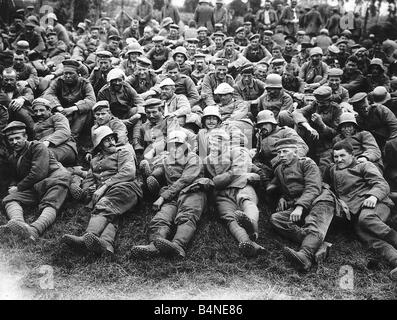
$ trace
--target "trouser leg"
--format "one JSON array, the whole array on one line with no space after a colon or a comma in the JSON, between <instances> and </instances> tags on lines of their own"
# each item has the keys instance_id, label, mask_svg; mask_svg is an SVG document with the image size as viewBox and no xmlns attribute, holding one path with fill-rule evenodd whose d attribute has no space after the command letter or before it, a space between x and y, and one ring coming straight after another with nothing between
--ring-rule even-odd
<instances>
[{"instance_id":1,"label":"trouser leg","mask_svg":"<svg viewBox=\"0 0 397 320\"><path fill-rule=\"evenodd\" d=\"M290 220L290 215L293 210L289 208L289 210L277 212L273 213L270 218L270 222L277 232L284 237L294 242L301 244L306 235L305 230L294 222Z\"/></svg>"},{"instance_id":2,"label":"trouser leg","mask_svg":"<svg viewBox=\"0 0 397 320\"><path fill-rule=\"evenodd\" d=\"M171 227L175 219L177 212L177 206L175 201L170 203L164 203L159 212L154 216L149 225L149 241L152 242L157 238L162 238L166 239L169 235L171 230Z\"/></svg>"}]
</instances>

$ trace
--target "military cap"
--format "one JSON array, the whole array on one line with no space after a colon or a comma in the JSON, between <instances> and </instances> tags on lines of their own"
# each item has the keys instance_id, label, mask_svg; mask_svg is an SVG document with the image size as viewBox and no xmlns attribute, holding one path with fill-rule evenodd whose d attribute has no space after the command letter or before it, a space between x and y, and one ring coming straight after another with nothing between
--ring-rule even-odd
<instances>
[{"instance_id":1,"label":"military cap","mask_svg":"<svg viewBox=\"0 0 397 320\"><path fill-rule=\"evenodd\" d=\"M30 5L25 8L28 10L33 10L36 8L32 5Z\"/></svg>"},{"instance_id":2,"label":"military cap","mask_svg":"<svg viewBox=\"0 0 397 320\"><path fill-rule=\"evenodd\" d=\"M96 56L101 59L105 59L103 58L109 59L113 56L111 52L104 50L100 51L98 51L96 52Z\"/></svg>"},{"instance_id":3,"label":"military cap","mask_svg":"<svg viewBox=\"0 0 397 320\"><path fill-rule=\"evenodd\" d=\"M339 46L339 45L344 43L345 44L349 43L348 42L348 41L344 39L341 39L337 41L336 45Z\"/></svg>"},{"instance_id":4,"label":"military cap","mask_svg":"<svg viewBox=\"0 0 397 320\"><path fill-rule=\"evenodd\" d=\"M356 126L357 124L356 118L354 113L350 112L343 112L340 116L339 124L338 125L338 129L342 124L347 123L354 123Z\"/></svg>"},{"instance_id":5,"label":"military cap","mask_svg":"<svg viewBox=\"0 0 397 320\"><path fill-rule=\"evenodd\" d=\"M224 45L228 42L233 42L234 44L234 38L232 37L228 37L223 40L223 45Z\"/></svg>"},{"instance_id":6,"label":"military cap","mask_svg":"<svg viewBox=\"0 0 397 320\"><path fill-rule=\"evenodd\" d=\"M245 30L243 26L241 26L237 28L235 32L236 33L244 32Z\"/></svg>"},{"instance_id":7,"label":"military cap","mask_svg":"<svg viewBox=\"0 0 397 320\"><path fill-rule=\"evenodd\" d=\"M187 52L186 48L182 46L180 46L176 48L175 49L172 53L172 57L173 57L177 54L181 54L184 55L184 56L186 60L188 59Z\"/></svg>"},{"instance_id":8,"label":"military cap","mask_svg":"<svg viewBox=\"0 0 397 320\"><path fill-rule=\"evenodd\" d=\"M328 51L333 53L336 54L340 53L340 49L335 45L332 45L328 47Z\"/></svg>"},{"instance_id":9,"label":"military cap","mask_svg":"<svg viewBox=\"0 0 397 320\"><path fill-rule=\"evenodd\" d=\"M246 21L245 20L244 25L252 25L252 22L250 21Z\"/></svg>"},{"instance_id":10,"label":"military cap","mask_svg":"<svg viewBox=\"0 0 397 320\"><path fill-rule=\"evenodd\" d=\"M275 143L275 147L277 151L284 148L297 148L298 142L296 139L292 138L284 138L279 140Z\"/></svg>"},{"instance_id":11,"label":"military cap","mask_svg":"<svg viewBox=\"0 0 397 320\"><path fill-rule=\"evenodd\" d=\"M144 53L142 48L140 44L136 42L135 42L128 45L126 54L129 55L127 54L134 53L140 53L142 55Z\"/></svg>"},{"instance_id":12,"label":"military cap","mask_svg":"<svg viewBox=\"0 0 397 320\"><path fill-rule=\"evenodd\" d=\"M197 33L199 33L203 31L207 32L208 34L208 29L206 27L202 26L197 29Z\"/></svg>"},{"instance_id":13,"label":"military cap","mask_svg":"<svg viewBox=\"0 0 397 320\"><path fill-rule=\"evenodd\" d=\"M174 130L172 131L171 131L167 138L167 144L174 143L186 143L188 138L185 132L181 130Z\"/></svg>"},{"instance_id":14,"label":"military cap","mask_svg":"<svg viewBox=\"0 0 397 320\"><path fill-rule=\"evenodd\" d=\"M373 66L378 66L384 70L385 70L385 68L383 64L383 61L379 58L373 58L370 62L369 68L370 67L371 68Z\"/></svg>"},{"instance_id":15,"label":"military cap","mask_svg":"<svg viewBox=\"0 0 397 320\"><path fill-rule=\"evenodd\" d=\"M155 98L152 98L145 100L144 104L142 105L146 108L156 106L163 106L164 102L162 100Z\"/></svg>"},{"instance_id":16,"label":"military cap","mask_svg":"<svg viewBox=\"0 0 397 320\"><path fill-rule=\"evenodd\" d=\"M173 23L173 19L171 17L168 17L164 18L161 24L161 27L165 27Z\"/></svg>"},{"instance_id":17,"label":"military cap","mask_svg":"<svg viewBox=\"0 0 397 320\"><path fill-rule=\"evenodd\" d=\"M77 71L80 67L81 65L77 60L71 59L67 59L62 62L62 63L64 67L64 69L69 68L73 69Z\"/></svg>"},{"instance_id":18,"label":"military cap","mask_svg":"<svg viewBox=\"0 0 397 320\"><path fill-rule=\"evenodd\" d=\"M57 36L57 33L53 30L51 30L47 32L46 35L48 37L53 36Z\"/></svg>"},{"instance_id":19,"label":"military cap","mask_svg":"<svg viewBox=\"0 0 397 320\"><path fill-rule=\"evenodd\" d=\"M372 95L374 102L379 104L383 104L392 98L390 94L384 86L377 86L377 88L376 86L372 92Z\"/></svg>"},{"instance_id":20,"label":"military cap","mask_svg":"<svg viewBox=\"0 0 397 320\"><path fill-rule=\"evenodd\" d=\"M350 48L352 49L350 50L355 50L356 48L356 50L362 47L361 46L360 44L353 44Z\"/></svg>"},{"instance_id":21,"label":"military cap","mask_svg":"<svg viewBox=\"0 0 397 320\"><path fill-rule=\"evenodd\" d=\"M149 59L143 56L139 56L137 59L137 62L139 66L146 67L150 67L152 63L151 62Z\"/></svg>"},{"instance_id":22,"label":"military cap","mask_svg":"<svg viewBox=\"0 0 397 320\"><path fill-rule=\"evenodd\" d=\"M310 52L310 57L314 55L323 55L323 52L321 48L319 47L315 47L311 49Z\"/></svg>"},{"instance_id":23,"label":"military cap","mask_svg":"<svg viewBox=\"0 0 397 320\"><path fill-rule=\"evenodd\" d=\"M343 74L343 70L339 68L331 68L329 71L328 77L329 76L336 76L341 77Z\"/></svg>"},{"instance_id":24,"label":"military cap","mask_svg":"<svg viewBox=\"0 0 397 320\"><path fill-rule=\"evenodd\" d=\"M227 36L223 33L219 31L216 32L212 34L214 35L212 36L217 37L222 37L223 38Z\"/></svg>"},{"instance_id":25,"label":"military cap","mask_svg":"<svg viewBox=\"0 0 397 320\"><path fill-rule=\"evenodd\" d=\"M328 86L320 86L320 87L315 90L314 89L313 95L318 99L326 99L330 98L332 93L332 89Z\"/></svg>"},{"instance_id":26,"label":"military cap","mask_svg":"<svg viewBox=\"0 0 397 320\"><path fill-rule=\"evenodd\" d=\"M249 63L250 64L247 64L241 67L241 74L253 74L254 72L254 68L253 64Z\"/></svg>"},{"instance_id":27,"label":"military cap","mask_svg":"<svg viewBox=\"0 0 397 320\"><path fill-rule=\"evenodd\" d=\"M37 17L33 15L29 16L25 19L28 21L35 23L35 25L39 26L37 25L39 25L39 21Z\"/></svg>"},{"instance_id":28,"label":"military cap","mask_svg":"<svg viewBox=\"0 0 397 320\"><path fill-rule=\"evenodd\" d=\"M265 30L264 33L264 35L271 36L275 35L274 34L273 31L269 30Z\"/></svg>"},{"instance_id":29,"label":"military cap","mask_svg":"<svg viewBox=\"0 0 397 320\"><path fill-rule=\"evenodd\" d=\"M103 140L104 139L109 136L112 136L117 142L118 137L116 132L115 134L110 127L106 126L99 126L99 127L95 129L92 133L92 137L93 147L95 151L97 148Z\"/></svg>"},{"instance_id":30,"label":"military cap","mask_svg":"<svg viewBox=\"0 0 397 320\"><path fill-rule=\"evenodd\" d=\"M258 34L254 34L250 36L249 39L251 41L255 39L260 39L260 35Z\"/></svg>"},{"instance_id":31,"label":"military cap","mask_svg":"<svg viewBox=\"0 0 397 320\"><path fill-rule=\"evenodd\" d=\"M25 50L29 50L29 42L24 40L19 40L16 45L16 50L19 51Z\"/></svg>"},{"instance_id":32,"label":"military cap","mask_svg":"<svg viewBox=\"0 0 397 320\"><path fill-rule=\"evenodd\" d=\"M20 14L24 14L25 12L25 10L23 9L20 9L16 10L16 13Z\"/></svg>"},{"instance_id":33,"label":"military cap","mask_svg":"<svg viewBox=\"0 0 397 320\"><path fill-rule=\"evenodd\" d=\"M324 28L320 30L320 34L324 33L328 35L329 33L328 29Z\"/></svg>"},{"instance_id":34,"label":"military cap","mask_svg":"<svg viewBox=\"0 0 397 320\"><path fill-rule=\"evenodd\" d=\"M13 121L7 125L2 131L5 135L9 135L19 133L26 133L26 124L20 121Z\"/></svg>"},{"instance_id":35,"label":"military cap","mask_svg":"<svg viewBox=\"0 0 397 320\"><path fill-rule=\"evenodd\" d=\"M293 43L296 43L297 41L298 40L294 37L289 35L287 36L286 36L284 40L287 41L287 40Z\"/></svg>"},{"instance_id":36,"label":"military cap","mask_svg":"<svg viewBox=\"0 0 397 320\"><path fill-rule=\"evenodd\" d=\"M228 66L229 62L227 59L219 58L218 58L214 60L213 64L216 66Z\"/></svg>"},{"instance_id":37,"label":"military cap","mask_svg":"<svg viewBox=\"0 0 397 320\"><path fill-rule=\"evenodd\" d=\"M102 21L110 21L111 20L110 17L104 16L106 17L102 17L101 20Z\"/></svg>"},{"instance_id":38,"label":"military cap","mask_svg":"<svg viewBox=\"0 0 397 320\"><path fill-rule=\"evenodd\" d=\"M93 113L94 112L99 109L104 109L102 108L110 109L110 106L109 101L105 100L101 100L101 101L96 102L92 108Z\"/></svg>"},{"instance_id":39,"label":"military cap","mask_svg":"<svg viewBox=\"0 0 397 320\"><path fill-rule=\"evenodd\" d=\"M214 27L215 25L215 28L222 28L223 26L223 24L221 23L215 23Z\"/></svg>"},{"instance_id":40,"label":"military cap","mask_svg":"<svg viewBox=\"0 0 397 320\"><path fill-rule=\"evenodd\" d=\"M91 25L90 30L98 30L101 28L98 26L92 26Z\"/></svg>"},{"instance_id":41,"label":"military cap","mask_svg":"<svg viewBox=\"0 0 397 320\"><path fill-rule=\"evenodd\" d=\"M367 97L367 93L363 92L359 92L354 95L349 99L349 103L352 104L357 103L363 100Z\"/></svg>"},{"instance_id":42,"label":"military cap","mask_svg":"<svg viewBox=\"0 0 397 320\"><path fill-rule=\"evenodd\" d=\"M350 32L348 29L346 29L340 33L342 34L340 35L351 36L352 36L351 30Z\"/></svg>"},{"instance_id":43,"label":"military cap","mask_svg":"<svg viewBox=\"0 0 397 320\"><path fill-rule=\"evenodd\" d=\"M50 101L44 98L36 98L32 103L32 109L33 109L37 106L45 106L46 108L51 110L53 107Z\"/></svg>"},{"instance_id":44,"label":"military cap","mask_svg":"<svg viewBox=\"0 0 397 320\"><path fill-rule=\"evenodd\" d=\"M171 24L170 27L170 28L174 29L178 29L179 31L179 25L175 24Z\"/></svg>"},{"instance_id":45,"label":"military cap","mask_svg":"<svg viewBox=\"0 0 397 320\"><path fill-rule=\"evenodd\" d=\"M214 94L220 95L225 94L229 94L234 92L234 88L232 87L227 83L220 83L217 88L214 90Z\"/></svg>"},{"instance_id":46,"label":"military cap","mask_svg":"<svg viewBox=\"0 0 397 320\"><path fill-rule=\"evenodd\" d=\"M284 59L278 58L279 59L275 59L270 62L271 64L271 65L275 66L284 65L286 61Z\"/></svg>"},{"instance_id":47,"label":"military cap","mask_svg":"<svg viewBox=\"0 0 397 320\"><path fill-rule=\"evenodd\" d=\"M117 35L112 35L108 37L109 40L120 41L121 39L121 37Z\"/></svg>"},{"instance_id":48,"label":"military cap","mask_svg":"<svg viewBox=\"0 0 397 320\"><path fill-rule=\"evenodd\" d=\"M161 88L165 86L175 86L175 82L171 79L170 78L166 78L160 82L159 87Z\"/></svg>"},{"instance_id":49,"label":"military cap","mask_svg":"<svg viewBox=\"0 0 397 320\"><path fill-rule=\"evenodd\" d=\"M119 79L124 80L126 76L125 75L124 71L119 68L113 68L115 69L111 69L107 75L107 82L111 82L112 80Z\"/></svg>"},{"instance_id":50,"label":"military cap","mask_svg":"<svg viewBox=\"0 0 397 320\"><path fill-rule=\"evenodd\" d=\"M154 36L152 39L153 42L163 42L165 38L162 36Z\"/></svg>"},{"instance_id":51,"label":"military cap","mask_svg":"<svg viewBox=\"0 0 397 320\"><path fill-rule=\"evenodd\" d=\"M199 43L199 40L196 38L189 38L185 40L189 43Z\"/></svg>"},{"instance_id":52,"label":"military cap","mask_svg":"<svg viewBox=\"0 0 397 320\"><path fill-rule=\"evenodd\" d=\"M58 19L55 13L50 12L50 13L47 14L47 19L51 19L55 21L58 21Z\"/></svg>"},{"instance_id":53,"label":"military cap","mask_svg":"<svg viewBox=\"0 0 397 320\"><path fill-rule=\"evenodd\" d=\"M86 26L83 22L79 22L81 23L78 23L77 28L80 28L85 31L86 27Z\"/></svg>"},{"instance_id":54,"label":"military cap","mask_svg":"<svg viewBox=\"0 0 397 320\"><path fill-rule=\"evenodd\" d=\"M33 28L37 26L33 21L29 20L26 22L25 23L25 27L28 27Z\"/></svg>"},{"instance_id":55,"label":"military cap","mask_svg":"<svg viewBox=\"0 0 397 320\"><path fill-rule=\"evenodd\" d=\"M313 46L309 41L303 41L300 45L302 50L303 49L314 47Z\"/></svg>"},{"instance_id":56,"label":"military cap","mask_svg":"<svg viewBox=\"0 0 397 320\"><path fill-rule=\"evenodd\" d=\"M206 57L207 56L203 53L196 53L193 58L196 59L205 59Z\"/></svg>"},{"instance_id":57,"label":"military cap","mask_svg":"<svg viewBox=\"0 0 397 320\"><path fill-rule=\"evenodd\" d=\"M306 32L304 30L299 30L297 33L297 35L303 36L301 35L306 35Z\"/></svg>"},{"instance_id":58,"label":"military cap","mask_svg":"<svg viewBox=\"0 0 397 320\"><path fill-rule=\"evenodd\" d=\"M84 22L87 24L91 24L93 22L91 20L86 18L85 20L84 18Z\"/></svg>"}]
</instances>

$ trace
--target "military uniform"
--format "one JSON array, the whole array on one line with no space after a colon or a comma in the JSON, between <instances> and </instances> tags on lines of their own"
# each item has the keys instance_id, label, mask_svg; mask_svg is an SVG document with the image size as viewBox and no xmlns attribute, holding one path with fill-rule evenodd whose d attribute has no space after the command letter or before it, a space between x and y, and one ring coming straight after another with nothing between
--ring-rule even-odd
<instances>
[{"instance_id":1,"label":"military uniform","mask_svg":"<svg viewBox=\"0 0 397 320\"><path fill-rule=\"evenodd\" d=\"M107 84L107 75L110 70L110 69L105 72L102 71L99 66L95 66L91 73L89 80L94 90L95 94L95 96L98 96L99 91Z\"/></svg>"},{"instance_id":2,"label":"military uniform","mask_svg":"<svg viewBox=\"0 0 397 320\"><path fill-rule=\"evenodd\" d=\"M159 52L157 52L153 47L147 54L147 56L152 63L153 69L156 70L161 68L166 61L170 59L171 55L171 49L165 47Z\"/></svg>"},{"instance_id":3,"label":"military uniform","mask_svg":"<svg viewBox=\"0 0 397 320\"><path fill-rule=\"evenodd\" d=\"M285 92L281 91L280 96L275 99L271 99L266 91L258 100L258 112L262 110L269 110L273 112L281 127L282 126L288 126L293 127L293 120L292 116L293 106L293 101L290 95L286 94ZM257 112L252 115L256 116Z\"/></svg>"},{"instance_id":4,"label":"military uniform","mask_svg":"<svg viewBox=\"0 0 397 320\"><path fill-rule=\"evenodd\" d=\"M234 80L232 76L228 74L226 76L224 79L221 79L217 78L215 72L211 72L204 76L202 84L202 88L201 95L204 100L204 104L207 106L214 105L216 104L216 101L220 101L214 97L214 91L219 85L221 83L225 82L232 86L234 86Z\"/></svg>"},{"instance_id":5,"label":"military uniform","mask_svg":"<svg viewBox=\"0 0 397 320\"><path fill-rule=\"evenodd\" d=\"M258 62L263 59L267 57L270 59L271 58L271 54L270 53L264 46L260 45L256 48L253 48L252 45L249 45L244 49L242 54L250 61L254 63L254 62Z\"/></svg>"}]
</instances>

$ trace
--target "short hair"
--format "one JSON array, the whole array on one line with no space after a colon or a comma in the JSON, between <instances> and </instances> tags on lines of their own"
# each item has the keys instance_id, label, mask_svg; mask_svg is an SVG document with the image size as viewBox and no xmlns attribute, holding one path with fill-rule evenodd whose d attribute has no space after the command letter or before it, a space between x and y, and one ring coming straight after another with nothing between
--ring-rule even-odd
<instances>
[{"instance_id":1,"label":"short hair","mask_svg":"<svg viewBox=\"0 0 397 320\"><path fill-rule=\"evenodd\" d=\"M179 64L174 61L170 61L167 65L166 67L166 71L172 70L174 69L178 69L178 71L180 71L180 67Z\"/></svg>"},{"instance_id":2,"label":"short hair","mask_svg":"<svg viewBox=\"0 0 397 320\"><path fill-rule=\"evenodd\" d=\"M196 28L197 24L196 26L196 21L192 19L193 20L189 20L188 25L189 28Z\"/></svg>"},{"instance_id":3,"label":"short hair","mask_svg":"<svg viewBox=\"0 0 397 320\"><path fill-rule=\"evenodd\" d=\"M353 55L352 55L350 56L349 56L346 63L350 61L358 65L359 63L359 61L357 57Z\"/></svg>"},{"instance_id":4,"label":"short hair","mask_svg":"<svg viewBox=\"0 0 397 320\"><path fill-rule=\"evenodd\" d=\"M271 51L276 50L282 51L282 47L279 45L274 45L271 50Z\"/></svg>"},{"instance_id":5,"label":"short hair","mask_svg":"<svg viewBox=\"0 0 397 320\"><path fill-rule=\"evenodd\" d=\"M345 140L343 140L338 142L333 146L333 150L344 150L350 154L353 154L354 150L353 145L349 142Z\"/></svg>"}]
</instances>

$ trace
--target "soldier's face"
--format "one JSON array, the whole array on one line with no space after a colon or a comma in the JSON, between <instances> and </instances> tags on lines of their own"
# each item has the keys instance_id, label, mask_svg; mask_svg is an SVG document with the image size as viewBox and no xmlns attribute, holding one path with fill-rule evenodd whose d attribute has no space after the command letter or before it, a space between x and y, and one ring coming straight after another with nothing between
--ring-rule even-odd
<instances>
[{"instance_id":1,"label":"soldier's face","mask_svg":"<svg viewBox=\"0 0 397 320\"><path fill-rule=\"evenodd\" d=\"M104 29L108 29L110 26L110 24L107 20L103 20L101 23L101 24Z\"/></svg>"},{"instance_id":2,"label":"soldier's face","mask_svg":"<svg viewBox=\"0 0 397 320\"><path fill-rule=\"evenodd\" d=\"M204 66L204 60L200 59L197 59L195 62L195 68L198 70L203 70Z\"/></svg>"},{"instance_id":3,"label":"soldier's face","mask_svg":"<svg viewBox=\"0 0 397 320\"><path fill-rule=\"evenodd\" d=\"M317 54L311 56L311 61L312 59L313 64L317 64L319 63L321 59L321 55Z\"/></svg>"},{"instance_id":4,"label":"soldier's face","mask_svg":"<svg viewBox=\"0 0 397 320\"><path fill-rule=\"evenodd\" d=\"M66 69L63 74L64 76L64 80L66 84L70 85L76 83L77 79L78 79L78 75L76 71L70 69Z\"/></svg>"},{"instance_id":5,"label":"soldier's face","mask_svg":"<svg viewBox=\"0 0 397 320\"><path fill-rule=\"evenodd\" d=\"M344 137L349 137L356 133L354 132L356 131L355 126L353 123L343 123L340 128L340 130Z\"/></svg>"},{"instance_id":6,"label":"soldier's face","mask_svg":"<svg viewBox=\"0 0 397 320\"><path fill-rule=\"evenodd\" d=\"M116 141L113 135L104 138L101 142L101 149L106 153L111 154L115 152L116 152Z\"/></svg>"},{"instance_id":7,"label":"soldier's face","mask_svg":"<svg viewBox=\"0 0 397 320\"><path fill-rule=\"evenodd\" d=\"M226 66L217 66L215 70L216 76L220 79L224 79L226 76L228 70Z\"/></svg>"},{"instance_id":8,"label":"soldier's face","mask_svg":"<svg viewBox=\"0 0 397 320\"><path fill-rule=\"evenodd\" d=\"M242 75L242 81L244 85L249 85L251 84L253 79L253 75L249 73L245 73L243 74Z\"/></svg>"},{"instance_id":9,"label":"soldier's face","mask_svg":"<svg viewBox=\"0 0 397 320\"><path fill-rule=\"evenodd\" d=\"M23 149L27 142L27 137L26 133L16 133L14 134L9 134L7 137L8 142L10 146L12 149L13 150L17 152L21 151Z\"/></svg>"},{"instance_id":10,"label":"soldier's face","mask_svg":"<svg viewBox=\"0 0 397 320\"><path fill-rule=\"evenodd\" d=\"M377 66L372 66L369 71L371 71L369 72L373 74L371 75L378 76L383 72L381 72L381 68Z\"/></svg>"},{"instance_id":11,"label":"soldier's face","mask_svg":"<svg viewBox=\"0 0 397 320\"><path fill-rule=\"evenodd\" d=\"M244 37L244 30L242 31L237 33L236 36L238 39L243 39Z\"/></svg>"},{"instance_id":12,"label":"soldier's face","mask_svg":"<svg viewBox=\"0 0 397 320\"><path fill-rule=\"evenodd\" d=\"M197 44L191 43L187 46L187 52L188 50L189 54L194 55L196 51L197 46L195 45Z\"/></svg>"},{"instance_id":13,"label":"soldier's face","mask_svg":"<svg viewBox=\"0 0 397 320\"><path fill-rule=\"evenodd\" d=\"M252 42L250 42L252 47L255 48L257 48L259 45L259 39L257 38L254 39L250 41Z\"/></svg>"},{"instance_id":14,"label":"soldier's face","mask_svg":"<svg viewBox=\"0 0 397 320\"><path fill-rule=\"evenodd\" d=\"M262 80L266 79L267 73L267 67L263 66L257 66L255 73L256 78L257 78L261 80Z\"/></svg>"},{"instance_id":15,"label":"soldier's face","mask_svg":"<svg viewBox=\"0 0 397 320\"><path fill-rule=\"evenodd\" d=\"M170 36L177 36L178 34L178 30L173 28L171 28L170 31Z\"/></svg>"},{"instance_id":16,"label":"soldier's face","mask_svg":"<svg viewBox=\"0 0 397 320\"><path fill-rule=\"evenodd\" d=\"M173 95L175 91L175 87L171 86L163 86L161 89L161 95L160 95L162 100L166 100L170 99Z\"/></svg>"},{"instance_id":17,"label":"soldier's face","mask_svg":"<svg viewBox=\"0 0 397 320\"><path fill-rule=\"evenodd\" d=\"M334 90L338 89L340 85L341 81L340 77L329 77L329 86Z\"/></svg>"},{"instance_id":18,"label":"soldier's face","mask_svg":"<svg viewBox=\"0 0 397 320\"><path fill-rule=\"evenodd\" d=\"M295 148L283 148L279 150L278 151L278 155L281 163L285 165L289 165L297 156L297 149Z\"/></svg>"},{"instance_id":19,"label":"soldier's face","mask_svg":"<svg viewBox=\"0 0 397 320\"><path fill-rule=\"evenodd\" d=\"M132 29L137 29L139 26L139 21L136 19L132 19L131 24Z\"/></svg>"},{"instance_id":20,"label":"soldier's face","mask_svg":"<svg viewBox=\"0 0 397 320\"><path fill-rule=\"evenodd\" d=\"M357 69L357 64L351 61L348 61L345 66L347 72L350 73L355 72Z\"/></svg>"},{"instance_id":21,"label":"soldier's face","mask_svg":"<svg viewBox=\"0 0 397 320\"><path fill-rule=\"evenodd\" d=\"M24 55L22 54L20 55L14 55L14 62L13 60L14 67L21 68L24 64Z\"/></svg>"},{"instance_id":22,"label":"soldier's face","mask_svg":"<svg viewBox=\"0 0 397 320\"><path fill-rule=\"evenodd\" d=\"M184 63L185 61L186 60L184 55L179 53L177 54L175 54L174 58L175 62L176 62L180 65Z\"/></svg>"},{"instance_id":23,"label":"soldier's face","mask_svg":"<svg viewBox=\"0 0 397 320\"><path fill-rule=\"evenodd\" d=\"M264 43L269 43L271 41L271 37L267 35L264 35L263 38Z\"/></svg>"},{"instance_id":24,"label":"soldier's face","mask_svg":"<svg viewBox=\"0 0 397 320\"><path fill-rule=\"evenodd\" d=\"M330 97L328 98L320 98L322 99L316 98L316 102L317 101L319 107L322 108L324 108L330 105L331 100Z\"/></svg>"},{"instance_id":25,"label":"soldier's face","mask_svg":"<svg viewBox=\"0 0 397 320\"><path fill-rule=\"evenodd\" d=\"M221 37L215 37L214 40L215 43L218 48L222 46L223 38Z\"/></svg>"},{"instance_id":26,"label":"soldier's face","mask_svg":"<svg viewBox=\"0 0 397 320\"><path fill-rule=\"evenodd\" d=\"M50 45L53 45L57 43L57 37L55 35L51 35L53 36L49 36L47 39L47 43Z\"/></svg>"},{"instance_id":27,"label":"soldier's face","mask_svg":"<svg viewBox=\"0 0 397 320\"><path fill-rule=\"evenodd\" d=\"M35 118L39 121L42 121L48 119L51 115L51 111L44 106L40 105L36 106L35 106L33 110Z\"/></svg>"},{"instance_id":28,"label":"soldier's face","mask_svg":"<svg viewBox=\"0 0 397 320\"><path fill-rule=\"evenodd\" d=\"M168 70L167 73L168 77L170 78L175 82L178 78L179 74L179 70L176 68L174 69Z\"/></svg>"},{"instance_id":29,"label":"soldier's face","mask_svg":"<svg viewBox=\"0 0 397 320\"><path fill-rule=\"evenodd\" d=\"M95 114L94 112L95 119L98 125L103 125L109 122L111 118L111 114L109 109L107 109L103 108L103 109L96 110Z\"/></svg>"},{"instance_id":30,"label":"soldier's face","mask_svg":"<svg viewBox=\"0 0 397 320\"><path fill-rule=\"evenodd\" d=\"M260 132L261 136L266 136L270 134L273 130L273 124L271 123L263 123L260 127Z\"/></svg>"},{"instance_id":31,"label":"soldier's face","mask_svg":"<svg viewBox=\"0 0 397 320\"><path fill-rule=\"evenodd\" d=\"M150 38L153 34L152 29L146 28L144 30L143 36L146 38Z\"/></svg>"},{"instance_id":32,"label":"soldier's face","mask_svg":"<svg viewBox=\"0 0 397 320\"><path fill-rule=\"evenodd\" d=\"M225 45L225 52L229 54L233 51L234 45L235 44L231 42L227 42Z\"/></svg>"},{"instance_id":33,"label":"soldier's face","mask_svg":"<svg viewBox=\"0 0 397 320\"><path fill-rule=\"evenodd\" d=\"M363 116L367 116L369 113L369 106L367 98L366 98L362 100L353 104L353 108L359 115Z\"/></svg>"},{"instance_id":34,"label":"soldier's face","mask_svg":"<svg viewBox=\"0 0 397 320\"><path fill-rule=\"evenodd\" d=\"M14 91L16 89L16 85L17 79L16 81L16 76L15 74L11 74L7 75L8 74L3 74L3 87L6 92Z\"/></svg>"},{"instance_id":35,"label":"soldier's face","mask_svg":"<svg viewBox=\"0 0 397 320\"><path fill-rule=\"evenodd\" d=\"M204 124L207 129L213 129L217 127L219 119L215 116L211 116L213 115L205 117Z\"/></svg>"},{"instance_id":36,"label":"soldier's face","mask_svg":"<svg viewBox=\"0 0 397 320\"><path fill-rule=\"evenodd\" d=\"M346 50L346 44L344 43L341 44L340 43L338 47L341 52L345 52Z\"/></svg>"},{"instance_id":37,"label":"soldier's face","mask_svg":"<svg viewBox=\"0 0 397 320\"><path fill-rule=\"evenodd\" d=\"M148 75L149 69L146 67L140 66L137 68L137 72L139 76L139 77L144 78Z\"/></svg>"},{"instance_id":38,"label":"soldier's face","mask_svg":"<svg viewBox=\"0 0 397 320\"><path fill-rule=\"evenodd\" d=\"M91 30L91 37L94 39L98 39L99 35L99 30L95 29L93 30Z\"/></svg>"},{"instance_id":39,"label":"soldier's face","mask_svg":"<svg viewBox=\"0 0 397 320\"><path fill-rule=\"evenodd\" d=\"M253 25L244 25L244 31L247 33L251 32L252 26Z\"/></svg>"},{"instance_id":40,"label":"soldier's face","mask_svg":"<svg viewBox=\"0 0 397 320\"><path fill-rule=\"evenodd\" d=\"M198 39L202 40L206 38L207 36L207 35L206 31L200 31L198 34Z\"/></svg>"},{"instance_id":41,"label":"soldier's face","mask_svg":"<svg viewBox=\"0 0 397 320\"><path fill-rule=\"evenodd\" d=\"M111 40L109 43L109 48L114 49L116 49L118 47L119 43L119 42L115 40Z\"/></svg>"},{"instance_id":42,"label":"soldier's face","mask_svg":"<svg viewBox=\"0 0 397 320\"><path fill-rule=\"evenodd\" d=\"M348 153L345 149L340 149L342 150L334 150L333 153L334 161L337 166L338 169L343 169L349 166L350 166L353 161L354 157L353 155Z\"/></svg>"},{"instance_id":43,"label":"soldier's face","mask_svg":"<svg viewBox=\"0 0 397 320\"><path fill-rule=\"evenodd\" d=\"M282 55L280 50L276 49L277 50L272 50L272 54L274 59L278 58L277 59L283 58L282 57Z\"/></svg>"},{"instance_id":44,"label":"soldier's face","mask_svg":"<svg viewBox=\"0 0 397 320\"><path fill-rule=\"evenodd\" d=\"M287 40L285 43L285 49L288 50L288 51L293 49L293 42Z\"/></svg>"},{"instance_id":45,"label":"soldier's face","mask_svg":"<svg viewBox=\"0 0 397 320\"><path fill-rule=\"evenodd\" d=\"M102 72L105 72L111 69L111 60L109 59L104 59L102 60L103 59L99 60L99 67Z\"/></svg>"},{"instance_id":46,"label":"soldier's face","mask_svg":"<svg viewBox=\"0 0 397 320\"><path fill-rule=\"evenodd\" d=\"M274 98L275 98L279 97L281 92L281 88L275 88L267 87L266 90L267 94L268 92L269 97Z\"/></svg>"},{"instance_id":47,"label":"soldier's face","mask_svg":"<svg viewBox=\"0 0 397 320\"><path fill-rule=\"evenodd\" d=\"M163 48L163 44L160 42L156 42L154 46L155 47L155 51L158 52L160 52Z\"/></svg>"},{"instance_id":48,"label":"soldier's face","mask_svg":"<svg viewBox=\"0 0 397 320\"><path fill-rule=\"evenodd\" d=\"M145 111L146 113L147 119L148 119L150 123L155 124L159 122L162 117L162 113L160 109L161 108L157 106L155 107L147 107Z\"/></svg>"},{"instance_id":49,"label":"soldier's face","mask_svg":"<svg viewBox=\"0 0 397 320\"><path fill-rule=\"evenodd\" d=\"M222 105L226 105L230 103L233 97L233 94L232 93L228 94L230 93L226 94L217 95L219 96L220 104Z\"/></svg>"},{"instance_id":50,"label":"soldier's face","mask_svg":"<svg viewBox=\"0 0 397 320\"><path fill-rule=\"evenodd\" d=\"M122 87L122 84L123 80L121 79L114 79L110 81L110 85L113 90L117 92L120 92Z\"/></svg>"},{"instance_id":51,"label":"soldier's face","mask_svg":"<svg viewBox=\"0 0 397 320\"><path fill-rule=\"evenodd\" d=\"M137 59L141 54L138 52L135 52L131 53L127 56L129 56L129 60L135 62L137 61Z\"/></svg>"}]
</instances>

